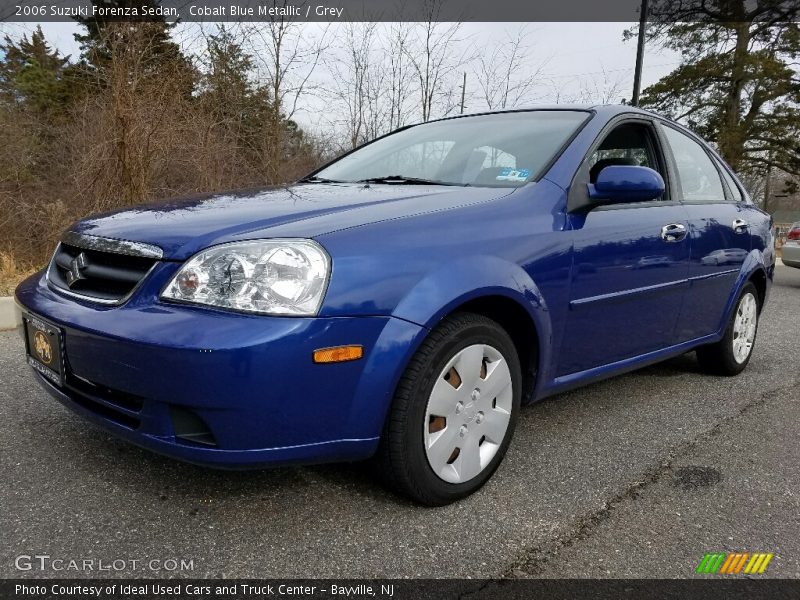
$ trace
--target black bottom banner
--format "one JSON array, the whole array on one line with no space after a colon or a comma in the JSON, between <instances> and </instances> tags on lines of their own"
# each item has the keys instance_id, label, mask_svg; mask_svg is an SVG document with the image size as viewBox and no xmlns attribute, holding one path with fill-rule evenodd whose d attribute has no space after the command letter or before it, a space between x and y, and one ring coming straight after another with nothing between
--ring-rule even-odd
<instances>
[{"instance_id":1,"label":"black bottom banner","mask_svg":"<svg viewBox=\"0 0 800 600\"><path fill-rule=\"evenodd\" d=\"M715 579L700 580L648 580L580 579L567 580L549 579L472 580L275 580L197 580L169 579L162 580L66 579L0 579L0 595L1 599L122 600L138 599L145 600L185 600L328 599L366 600L467 599L500 598L507 600L538 598L555 599L672 599L681 600L706 599L800 599L800 580L758 579Z\"/></svg>"}]
</instances>

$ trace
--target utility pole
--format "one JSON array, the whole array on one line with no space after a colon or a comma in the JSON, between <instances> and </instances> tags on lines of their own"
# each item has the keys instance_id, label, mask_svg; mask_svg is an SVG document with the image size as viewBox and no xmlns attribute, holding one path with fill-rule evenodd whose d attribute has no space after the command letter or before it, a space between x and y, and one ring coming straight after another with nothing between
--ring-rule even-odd
<instances>
[{"instance_id":1,"label":"utility pole","mask_svg":"<svg viewBox=\"0 0 800 600\"><path fill-rule=\"evenodd\" d=\"M768 157L767 168L765 178L764 194L764 198L762 207L765 212L768 212L771 207L769 204L770 196L772 192L772 187L771 183L772 177L772 153L771 149L768 153Z\"/></svg>"},{"instance_id":2,"label":"utility pole","mask_svg":"<svg viewBox=\"0 0 800 600\"><path fill-rule=\"evenodd\" d=\"M465 72L464 71L463 78L462 93L461 98L460 113L462 114L464 113L465 101L465 95L466 83L467 73Z\"/></svg>"},{"instance_id":3,"label":"utility pole","mask_svg":"<svg viewBox=\"0 0 800 600\"><path fill-rule=\"evenodd\" d=\"M641 75L643 60L646 28L648 5L648 0L642 0L640 11L640 18L637 45L637 52L634 79L633 91L631 103L634 106L638 106L639 102L641 82Z\"/></svg>"}]
</instances>

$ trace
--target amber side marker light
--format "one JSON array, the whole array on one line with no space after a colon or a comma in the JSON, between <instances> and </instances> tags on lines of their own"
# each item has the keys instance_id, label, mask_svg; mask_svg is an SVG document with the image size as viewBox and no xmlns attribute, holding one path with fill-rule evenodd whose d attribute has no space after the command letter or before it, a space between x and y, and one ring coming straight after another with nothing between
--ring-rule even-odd
<instances>
[{"instance_id":1,"label":"amber side marker light","mask_svg":"<svg viewBox=\"0 0 800 600\"><path fill-rule=\"evenodd\" d=\"M314 363L320 364L323 363L330 363L343 362L357 360L363 357L363 347L359 345L347 345L345 346L340 346L315 350L313 354Z\"/></svg>"}]
</instances>

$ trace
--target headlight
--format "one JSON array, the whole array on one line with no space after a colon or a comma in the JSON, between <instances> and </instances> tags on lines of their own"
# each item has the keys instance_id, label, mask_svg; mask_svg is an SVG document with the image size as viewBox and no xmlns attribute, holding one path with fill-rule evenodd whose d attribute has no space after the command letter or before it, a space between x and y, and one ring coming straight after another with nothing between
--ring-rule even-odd
<instances>
[{"instance_id":1,"label":"headlight","mask_svg":"<svg viewBox=\"0 0 800 600\"><path fill-rule=\"evenodd\" d=\"M265 314L314 316L318 311L323 299L330 270L330 259L322 247L312 240L294 239L276 239L272 240L230 243L212 247L193 256L177 273L162 293L162 298L176 301L213 306L234 310Z\"/></svg>"}]
</instances>

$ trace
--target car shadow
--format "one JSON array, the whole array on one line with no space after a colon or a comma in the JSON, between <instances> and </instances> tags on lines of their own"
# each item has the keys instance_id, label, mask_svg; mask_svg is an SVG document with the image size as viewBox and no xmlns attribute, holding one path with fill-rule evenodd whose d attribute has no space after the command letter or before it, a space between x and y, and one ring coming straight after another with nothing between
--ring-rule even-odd
<instances>
[{"instance_id":1,"label":"car shadow","mask_svg":"<svg viewBox=\"0 0 800 600\"><path fill-rule=\"evenodd\" d=\"M289 507L301 498L314 497L323 487L327 492L362 497L378 504L406 505L411 503L387 490L373 473L368 462L295 465L236 470L217 469L188 463L154 453L117 438L97 427L87 427L80 416L70 414L68 419L59 419L62 430L49 432L60 439L59 465L55 469L72 473L80 472L80 478L87 481L100 479L103 485L114 487L137 488L138 492L157 497L158 501L202 508L204 503L213 503L231 498L246 499L255 503L262 499ZM45 444L44 436L40 443Z\"/></svg>"},{"instance_id":2,"label":"car shadow","mask_svg":"<svg viewBox=\"0 0 800 600\"><path fill-rule=\"evenodd\" d=\"M659 378L684 377L689 375L712 379L716 380L717 376L706 373L700 366L693 351L688 353L645 367L624 374L602 379L591 384L583 385L578 388L549 396L540 401L524 406L522 415L523 419L527 412L541 406L546 406L548 411L558 409L554 408L560 403L566 403L578 398L591 398L597 395L598 391L626 378L639 378L654 377Z\"/></svg>"},{"instance_id":3,"label":"car shadow","mask_svg":"<svg viewBox=\"0 0 800 600\"><path fill-rule=\"evenodd\" d=\"M637 374L642 375L661 377L671 377L689 374L705 375L698 362L695 353L691 352L641 369L633 372Z\"/></svg>"}]
</instances>

